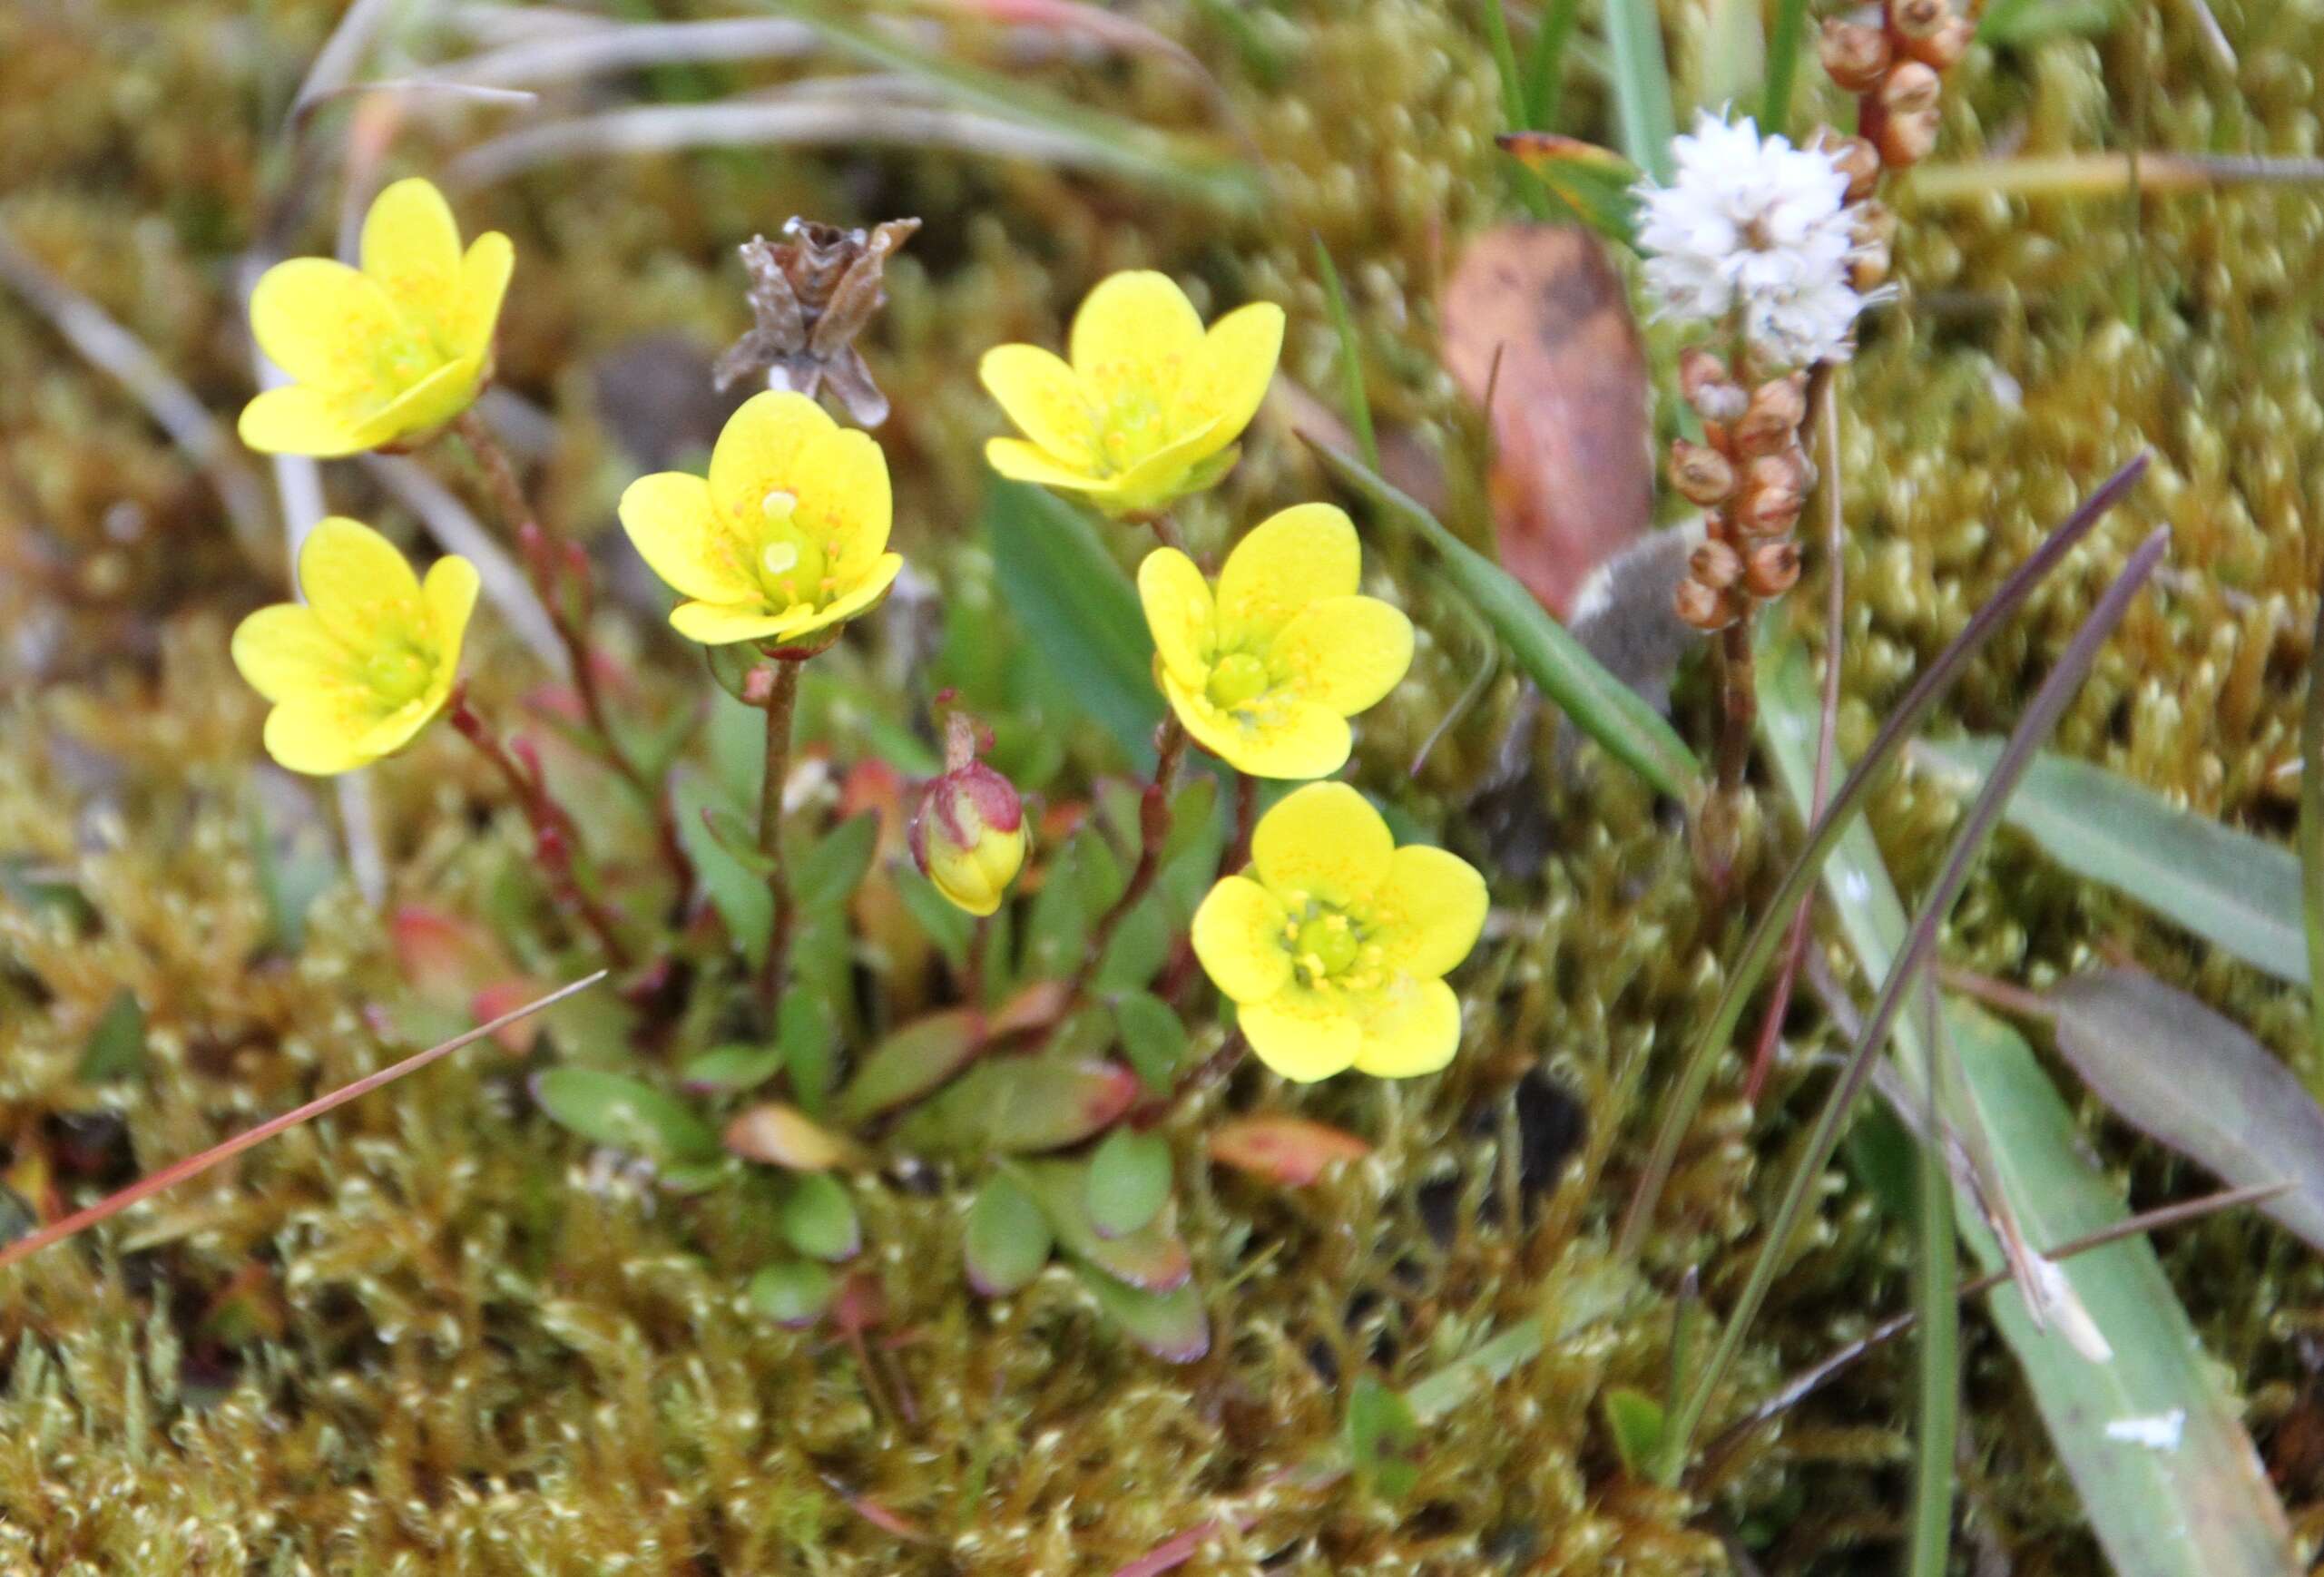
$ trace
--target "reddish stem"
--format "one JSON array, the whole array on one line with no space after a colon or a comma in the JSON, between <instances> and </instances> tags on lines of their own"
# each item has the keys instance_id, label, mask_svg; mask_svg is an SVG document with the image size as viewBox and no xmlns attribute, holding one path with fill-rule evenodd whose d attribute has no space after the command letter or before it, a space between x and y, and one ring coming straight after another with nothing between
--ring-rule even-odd
<instances>
[{"instance_id":1,"label":"reddish stem","mask_svg":"<svg viewBox=\"0 0 2324 1577\"><path fill-rule=\"evenodd\" d=\"M1186 733L1173 712L1157 729L1155 740L1158 758L1154 777L1142 795L1140 808L1141 848L1138 860L1123 893L1096 922L1082 963L1068 985L1068 1001L1078 1002L1084 994L1117 928L1149 891L1158 875L1162 851L1172 827L1171 798L1187 742Z\"/></svg>"}]
</instances>

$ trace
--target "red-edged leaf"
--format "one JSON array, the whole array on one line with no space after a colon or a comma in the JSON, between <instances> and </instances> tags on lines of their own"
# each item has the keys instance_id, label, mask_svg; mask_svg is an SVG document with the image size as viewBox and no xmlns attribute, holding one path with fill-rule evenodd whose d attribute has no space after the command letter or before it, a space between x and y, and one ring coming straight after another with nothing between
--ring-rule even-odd
<instances>
[{"instance_id":1,"label":"red-edged leaf","mask_svg":"<svg viewBox=\"0 0 2324 1577\"><path fill-rule=\"evenodd\" d=\"M725 1149L746 1159L804 1172L819 1172L837 1167L851 1167L862 1164L864 1153L853 1141L818 1124L795 1108L780 1102L769 1102L751 1107L731 1120L723 1133Z\"/></svg>"},{"instance_id":2,"label":"red-edged leaf","mask_svg":"<svg viewBox=\"0 0 2324 1577\"><path fill-rule=\"evenodd\" d=\"M1350 1133L1307 1119L1279 1115L1258 1115L1222 1123L1207 1140L1211 1160L1285 1186L1299 1187L1312 1183L1335 1161L1359 1160L1369 1154L1371 1146Z\"/></svg>"}]
</instances>

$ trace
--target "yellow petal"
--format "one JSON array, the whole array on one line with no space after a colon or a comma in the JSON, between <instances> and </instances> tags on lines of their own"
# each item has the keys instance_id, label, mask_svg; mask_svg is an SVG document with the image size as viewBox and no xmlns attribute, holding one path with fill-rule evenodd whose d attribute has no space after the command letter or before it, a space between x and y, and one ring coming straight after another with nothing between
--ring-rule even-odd
<instances>
[{"instance_id":1,"label":"yellow petal","mask_svg":"<svg viewBox=\"0 0 2324 1577\"><path fill-rule=\"evenodd\" d=\"M1386 966L1423 979L1443 976L1467 956L1481 935L1489 902L1485 879L1469 863L1443 849L1417 845L1396 848L1386 878L1368 906L1372 938L1382 946Z\"/></svg>"},{"instance_id":2,"label":"yellow petal","mask_svg":"<svg viewBox=\"0 0 2324 1577\"><path fill-rule=\"evenodd\" d=\"M672 628L686 638L709 646L762 641L789 634L812 615L770 612L763 600L739 603L717 603L691 600L678 605L669 617Z\"/></svg>"},{"instance_id":3,"label":"yellow petal","mask_svg":"<svg viewBox=\"0 0 2324 1577\"><path fill-rule=\"evenodd\" d=\"M1171 425L1173 430L1208 429L1211 450L1221 448L1239 436L1256 415L1276 369L1285 327L1285 312L1272 303L1253 303L1233 311L1211 327L1172 395Z\"/></svg>"},{"instance_id":4,"label":"yellow petal","mask_svg":"<svg viewBox=\"0 0 2324 1577\"><path fill-rule=\"evenodd\" d=\"M887 552L860 573L852 587L844 590L821 614L822 622L829 623L851 619L869 608L887 593L899 573L904 562L900 554Z\"/></svg>"},{"instance_id":5,"label":"yellow petal","mask_svg":"<svg viewBox=\"0 0 2324 1577\"><path fill-rule=\"evenodd\" d=\"M1394 851L1393 837L1379 813L1352 787L1337 782L1310 784L1290 793L1259 820L1253 837L1253 864L1261 881L1289 902L1301 893L1342 907L1359 907L1382 886L1388 874Z\"/></svg>"},{"instance_id":6,"label":"yellow petal","mask_svg":"<svg viewBox=\"0 0 2324 1577\"><path fill-rule=\"evenodd\" d=\"M481 384L484 367L476 358L461 358L444 363L396 392L394 397L363 418L355 430L364 448L374 448L397 440L424 436L446 425L474 400Z\"/></svg>"},{"instance_id":7,"label":"yellow petal","mask_svg":"<svg viewBox=\"0 0 2324 1577\"><path fill-rule=\"evenodd\" d=\"M1170 397L1203 341L1201 319L1179 287L1166 276L1153 271L1128 271L1113 275L1093 289L1079 309L1070 332L1069 352L1072 367L1092 385L1100 404L1110 404L1124 390L1145 390L1158 404Z\"/></svg>"},{"instance_id":8,"label":"yellow petal","mask_svg":"<svg viewBox=\"0 0 2324 1577\"><path fill-rule=\"evenodd\" d=\"M466 630L480 589L479 573L469 560L456 555L446 555L435 561L422 582L421 593L436 644L440 680L448 689L449 671L456 668Z\"/></svg>"},{"instance_id":9,"label":"yellow petal","mask_svg":"<svg viewBox=\"0 0 2324 1577\"><path fill-rule=\"evenodd\" d=\"M1198 907L1191 924L1191 943L1208 976L1228 997L1239 1003L1263 1001L1290 984L1293 967L1286 942L1287 912L1281 901L1260 884L1240 875L1221 877Z\"/></svg>"},{"instance_id":10,"label":"yellow petal","mask_svg":"<svg viewBox=\"0 0 2324 1577\"><path fill-rule=\"evenodd\" d=\"M505 235L496 231L482 234L471 244L462 262L456 319L454 328L454 348L458 354L488 359L497 321L514 266L514 246Z\"/></svg>"},{"instance_id":11,"label":"yellow petal","mask_svg":"<svg viewBox=\"0 0 2324 1577\"><path fill-rule=\"evenodd\" d=\"M1309 503L1283 510L1252 529L1231 553L1220 575L1217 597L1223 633L1237 643L1270 638L1302 607L1321 598L1354 594L1360 584L1360 552L1355 529L1344 511L1330 505Z\"/></svg>"},{"instance_id":12,"label":"yellow petal","mask_svg":"<svg viewBox=\"0 0 2324 1577\"><path fill-rule=\"evenodd\" d=\"M289 260L268 269L253 290L250 311L253 334L268 358L297 381L318 385L329 391L351 393L374 388L399 388L406 379L391 377L398 353L410 340L394 305L378 282L336 260L317 257Z\"/></svg>"},{"instance_id":13,"label":"yellow petal","mask_svg":"<svg viewBox=\"0 0 2324 1577\"><path fill-rule=\"evenodd\" d=\"M320 458L336 457L358 453L370 446L359 419L344 399L309 384L289 384L260 393L244 407L237 427L241 440L250 448L260 453L301 455Z\"/></svg>"},{"instance_id":14,"label":"yellow petal","mask_svg":"<svg viewBox=\"0 0 2324 1577\"><path fill-rule=\"evenodd\" d=\"M841 588L861 576L885 552L892 524L891 485L883 450L867 433L835 428L808 440L799 453L794 518L809 540L825 545L828 573Z\"/></svg>"},{"instance_id":15,"label":"yellow petal","mask_svg":"<svg viewBox=\"0 0 2324 1577\"><path fill-rule=\"evenodd\" d=\"M448 686L442 690L434 689L377 719L354 742L354 749L366 762L376 761L402 749L431 720L443 703Z\"/></svg>"},{"instance_id":16,"label":"yellow petal","mask_svg":"<svg viewBox=\"0 0 2324 1577\"><path fill-rule=\"evenodd\" d=\"M665 472L642 476L624 489L616 509L621 524L639 554L659 578L686 598L711 602L744 602L760 596L759 584L742 564L734 535L716 516L706 480L685 473Z\"/></svg>"},{"instance_id":17,"label":"yellow petal","mask_svg":"<svg viewBox=\"0 0 2324 1577\"><path fill-rule=\"evenodd\" d=\"M1345 764L1352 749L1352 735L1347 720L1331 709L1281 690L1231 711L1216 707L1199 686L1188 685L1165 667L1160 674L1162 690L1182 722L1197 742L1245 774L1269 779L1304 780L1327 776Z\"/></svg>"},{"instance_id":18,"label":"yellow petal","mask_svg":"<svg viewBox=\"0 0 2324 1577\"><path fill-rule=\"evenodd\" d=\"M1213 609L1210 587L1198 567L1181 551L1164 546L1150 553L1141 563L1137 578L1142 604L1159 656L1165 668L1189 687L1200 688L1206 681L1213 643Z\"/></svg>"},{"instance_id":19,"label":"yellow petal","mask_svg":"<svg viewBox=\"0 0 2324 1577\"><path fill-rule=\"evenodd\" d=\"M798 498L803 480L800 461L812 441L837 429L837 423L812 400L798 393L770 391L750 397L729 418L714 446L707 477L714 506L730 519L753 524L762 517L769 495L787 492Z\"/></svg>"},{"instance_id":20,"label":"yellow petal","mask_svg":"<svg viewBox=\"0 0 2324 1577\"><path fill-rule=\"evenodd\" d=\"M1312 1082L1343 1072L1353 1064L1364 1041L1360 1023L1344 999L1292 985L1263 1001L1238 1004L1237 1022L1260 1059L1280 1075L1298 1082Z\"/></svg>"},{"instance_id":21,"label":"yellow petal","mask_svg":"<svg viewBox=\"0 0 2324 1577\"><path fill-rule=\"evenodd\" d=\"M1115 479L1100 477L1079 469L1024 439L997 437L988 440L985 452L988 464L1001 475L1015 480L1103 497L1119 491Z\"/></svg>"},{"instance_id":22,"label":"yellow petal","mask_svg":"<svg viewBox=\"0 0 2324 1577\"><path fill-rule=\"evenodd\" d=\"M1112 513L1122 514L1160 507L1217 479L1202 463L1218 446L1210 443L1208 426L1180 436L1121 473L1114 480L1114 497L1109 507ZM1209 480L1199 480L1195 475L1199 467Z\"/></svg>"},{"instance_id":23,"label":"yellow petal","mask_svg":"<svg viewBox=\"0 0 2324 1577\"><path fill-rule=\"evenodd\" d=\"M431 332L443 354L453 355L452 330L460 291L462 262L458 229L448 204L437 188L423 178L409 178L388 185L375 198L363 223L359 252L362 272L376 282L410 323Z\"/></svg>"},{"instance_id":24,"label":"yellow petal","mask_svg":"<svg viewBox=\"0 0 2324 1577\"><path fill-rule=\"evenodd\" d=\"M349 655L330 635L310 608L291 602L265 607L249 615L235 629L230 649L232 661L245 681L267 700L277 703L303 691L339 682Z\"/></svg>"},{"instance_id":25,"label":"yellow petal","mask_svg":"<svg viewBox=\"0 0 2324 1577\"><path fill-rule=\"evenodd\" d=\"M1455 992L1441 980L1417 980L1402 977L1368 999L1361 999L1361 1042L1353 1064L1361 1073L1385 1078L1403 1078L1437 1072L1448 1063L1458 1049L1461 1034L1460 1005Z\"/></svg>"},{"instance_id":26,"label":"yellow petal","mask_svg":"<svg viewBox=\"0 0 2324 1577\"><path fill-rule=\"evenodd\" d=\"M264 727L264 744L270 755L288 770L313 776L335 775L366 765L372 759L362 753L358 743L374 720L350 704L351 691L305 692L271 709Z\"/></svg>"},{"instance_id":27,"label":"yellow petal","mask_svg":"<svg viewBox=\"0 0 2324 1577\"><path fill-rule=\"evenodd\" d=\"M1012 344L996 347L984 355L978 367L979 379L1016 427L1039 447L1076 468L1087 468L1094 462L1094 415L1087 389L1072 367L1050 351L1030 345Z\"/></svg>"},{"instance_id":28,"label":"yellow petal","mask_svg":"<svg viewBox=\"0 0 2324 1577\"><path fill-rule=\"evenodd\" d=\"M305 540L299 557L299 580L302 592L326 630L358 654L387 636L406 637L423 626L419 582L403 555L377 531L351 518L334 516L318 523Z\"/></svg>"},{"instance_id":29,"label":"yellow petal","mask_svg":"<svg viewBox=\"0 0 2324 1577\"><path fill-rule=\"evenodd\" d=\"M1268 652L1270 674L1303 697L1352 717L1377 703L1401 681L1409 669L1415 642L1411 622L1401 611L1380 600L1360 595L1326 597L1303 607L1284 626Z\"/></svg>"}]
</instances>

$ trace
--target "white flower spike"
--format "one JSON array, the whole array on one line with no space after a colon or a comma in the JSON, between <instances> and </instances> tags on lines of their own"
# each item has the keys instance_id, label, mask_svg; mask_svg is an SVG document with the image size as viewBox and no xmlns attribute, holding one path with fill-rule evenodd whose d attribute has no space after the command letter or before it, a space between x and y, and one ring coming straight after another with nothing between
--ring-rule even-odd
<instances>
[{"instance_id":1,"label":"white flower spike","mask_svg":"<svg viewBox=\"0 0 2324 1577\"><path fill-rule=\"evenodd\" d=\"M1827 150L1798 148L1781 135L1762 137L1749 116L1731 124L1707 111L1699 112L1693 132L1675 139L1676 179L1667 188L1644 181L1636 191L1642 205L1638 241L1646 252L1645 275L1661 318L1721 324L1734 315L1750 347L1772 370L1791 369L1848 358L1856 317L1892 291L1858 292L1850 283L1849 265L1858 250L1858 208L1846 202L1848 179Z\"/></svg>"}]
</instances>

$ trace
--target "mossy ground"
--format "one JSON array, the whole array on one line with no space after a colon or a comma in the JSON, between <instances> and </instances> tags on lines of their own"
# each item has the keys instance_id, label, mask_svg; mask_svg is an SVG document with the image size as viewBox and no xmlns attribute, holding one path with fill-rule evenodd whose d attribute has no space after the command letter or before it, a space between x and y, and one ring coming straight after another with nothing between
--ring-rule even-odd
<instances>
[{"instance_id":1,"label":"mossy ground","mask_svg":"<svg viewBox=\"0 0 2324 1577\"><path fill-rule=\"evenodd\" d=\"M1670 1309L1555 1348L1432 1429L1413 1497L1400 1505L1277 1480L1335 1435L1366 1366L1408 1383L1486 1327L1582 1295L1629 1182L1666 1058L1709 1003L1745 914L1703 912L1682 842L1614 768L1554 791L1554 850L1536 877L1502 883L1509 926L1462 978L1474 997L1465 1055L1445 1077L1286 1094L1251 1070L1172 1128L1188 1181L1185 1217L1222 1340L1184 1369L1140 1357L1059 1271L998 1305L966 1295L956 1268L960 1200L868 1183L857 1191L892 1314L879 1362L914 1404L908 1420L870 1394L844 1345L771 1327L744 1308L745 1224L707 1202L656 1198L532 1112L515 1063L488 1046L303 1131L11 1276L0 1308L0 1571L164 1573L1107 1572L1209 1519L1221 1530L1187 1572L1682 1573L1727 1569L1706 1527L1741 1531L1767 1571L1883 1570L1907 1470L1900 1357L1863 1366L1774 1435L1708 1507L1631 1484L1604 1433L1608 1386L1660 1386ZM1994 644L1954 703L1952 720L2004 727L2127 547L2157 519L2174 528L2168 583L2140 602L2064 727L2060 740L2194 807L2269 832L2285 828L2324 504L2324 209L2311 191L1903 204L1909 309L1886 313L1843 387L1849 620L1843 742L1857 749L1913 671L2096 476L2150 446L2157 456L2139 501ZM1082 291L1111 269L1144 264L1292 309L1290 377L1329 397L1335 341L1312 269L1319 234L1348 274L1382 419L1444 455L1456 499L1478 496L1475 422L1434 352L1436 289L1463 234L1508 211L1492 160L1497 89L1477 17L1421 0L1152 7L1222 83L1279 182L1263 211L1240 216L966 155L731 150L548 169L459 200L517 239L521 284L505 327L503 378L549 412L558 437L543 505L583 533L603 534L630 463L595 398L598 375L637 336L677 332L713 350L743 325L732 244L796 211L850 222L917 212L874 358L896 413L901 545L956 609L992 607L989 571L968 524L994 416L972 382L980 350L1001 338L1052 339ZM61 874L79 901L0 900L0 1131L15 1141L10 1182L79 1195L198 1148L387 1061L407 995L378 921L343 881L319 897L292 946L270 917L252 816L319 836L328 797L289 783L258 756L258 708L224 658L226 632L279 589L279 548L239 535L215 494L114 383L83 365L19 299L0 296L0 850L15 872ZM0 225L229 413L247 393L232 262L251 240L270 132L335 6L14 5L0 15ZM2313 7L2221 0L2231 77L2208 54L2186 6L1999 54L1980 48L1949 92L1944 156L2140 146L2315 156L2324 19ZM2202 1226L2162 1245L2210 1349L2234 1375L2297 1525L2324 1533L2315 1347L2324 1288L2311 1256L2254 1219ZM2306 1038L2292 995L2005 845L1960 909L1955 955L2036 983L2116 946L2192 987L2296 1059ZM505 807L441 730L375 776L397 897L503 916L521 962L555 973L557 934L530 886ZM2004 1551L2019 1575L2088 1572L2097 1558L2005 1352L1976 1317L1967 1326L1966 1544ZM1735 1095L1738 1068L1704 1112L1647 1259L1662 1286L1699 1262L1714 1306L1756 1248L1753 1224L1806 1102L1821 1090L1803 1054L1755 1116ZM1738 1402L1906 1298L1902 1230L1856 1182L1833 1194L1738 1378ZM1469 676L1468 650L1424 580L1401 576L1423 628L1417 681L1368 720L1359 777L1461 843L1464 790L1482 773L1512 700L1505 680L1407 784L1403 766ZM1206 1114L1264 1096L1366 1134L1370 1161L1296 1192L1262 1189L1196 1160ZM1061 88L1168 126L1211 117L1162 61L1065 66ZM1197 537L1316 491L1298 445L1263 430ZM1902 782L1879 798L1875 823L1901 884L1920 882L1954 808ZM124 988L149 1021L148 1067L135 1082L92 1087L75 1075L89 1031ZM2089 1139L2144 1206L2206 1185L2090 1111ZM698 682L638 602L607 632L638 648L632 705L659 707ZM532 670L504 626L479 636L478 689L511 706ZM900 611L859 642L874 688L902 671L913 638ZM460 135L464 115L428 113L401 133L397 162L417 171ZM354 466L333 467L333 504L386 524L402 520ZM753 69L685 68L654 81L672 96L731 92ZM1682 83L1701 72L1708 21L1669 5ZM1058 793L1103 759L1077 735L1052 769ZM910 1520L925 1540L899 1538L850 1505L857 1495ZM1586 127L1602 109L1577 72L1569 114ZM561 1013L550 1034L588 1047L586 1013Z\"/></svg>"}]
</instances>

